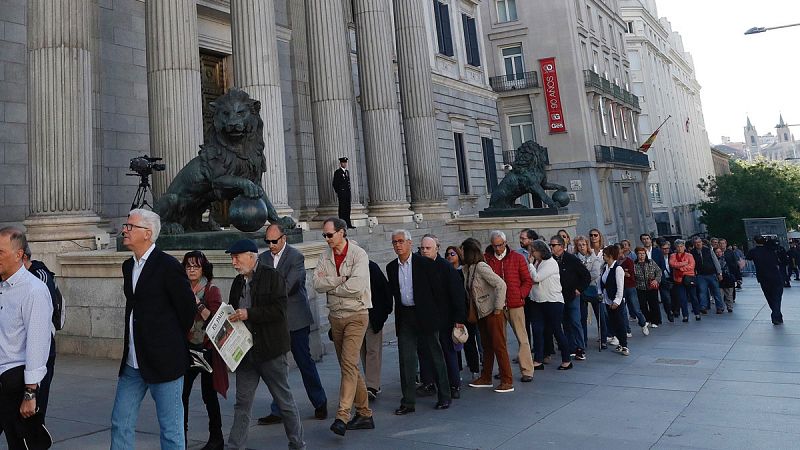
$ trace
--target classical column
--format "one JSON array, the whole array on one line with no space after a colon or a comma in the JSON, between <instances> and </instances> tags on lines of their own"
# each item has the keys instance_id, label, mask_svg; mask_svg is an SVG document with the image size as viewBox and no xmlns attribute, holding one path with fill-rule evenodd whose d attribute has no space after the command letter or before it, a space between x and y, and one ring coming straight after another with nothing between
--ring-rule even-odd
<instances>
[{"instance_id":1,"label":"classical column","mask_svg":"<svg viewBox=\"0 0 800 450\"><path fill-rule=\"evenodd\" d=\"M406 197L400 119L392 59L393 53L392 31L389 19L389 0L355 0L353 4L356 29L364 141L370 202L369 207L370 215L378 217L379 223L407 222L411 220L411 214Z\"/></svg>"},{"instance_id":2,"label":"classical column","mask_svg":"<svg viewBox=\"0 0 800 450\"><path fill-rule=\"evenodd\" d=\"M30 214L24 222L30 241L43 241L94 240L94 236L101 232L96 225L101 221L94 211L92 103L92 59L90 48L92 17L92 3L84 0L28 0L28 88L29 188Z\"/></svg>"},{"instance_id":3,"label":"classical column","mask_svg":"<svg viewBox=\"0 0 800 450\"><path fill-rule=\"evenodd\" d=\"M411 190L412 208L414 212L432 215L445 215L448 211L444 199L436 125L428 44L425 23L425 3L419 0L394 0L394 14L398 64L407 160Z\"/></svg>"},{"instance_id":4,"label":"classical column","mask_svg":"<svg viewBox=\"0 0 800 450\"><path fill-rule=\"evenodd\" d=\"M306 0L308 33L309 65L310 72L312 117L313 121L318 185L320 201L318 212L320 217L336 214L337 201L332 185L333 172L338 166L338 157L346 156L355 163L355 127L353 115L353 96L349 50L342 1ZM358 203L358 166L353 164L349 167L353 188L353 212L355 213L364 207ZM350 219L356 218L354 213Z\"/></svg>"},{"instance_id":5,"label":"classical column","mask_svg":"<svg viewBox=\"0 0 800 450\"><path fill-rule=\"evenodd\" d=\"M202 99L197 22L196 0L172 0L168 1L145 1L146 54L151 156L163 158L167 170L154 173L153 194L156 198L165 191L176 174L190 160L197 155L203 140Z\"/></svg>"},{"instance_id":6,"label":"classical column","mask_svg":"<svg viewBox=\"0 0 800 450\"><path fill-rule=\"evenodd\" d=\"M282 101L278 65L278 55L275 17L273 0L231 0L231 27L235 84L250 94L251 98L261 101L261 113L264 124L265 155L267 163L266 173L262 179L262 186L281 217L292 212L288 202L286 160L284 143Z\"/></svg>"}]
</instances>

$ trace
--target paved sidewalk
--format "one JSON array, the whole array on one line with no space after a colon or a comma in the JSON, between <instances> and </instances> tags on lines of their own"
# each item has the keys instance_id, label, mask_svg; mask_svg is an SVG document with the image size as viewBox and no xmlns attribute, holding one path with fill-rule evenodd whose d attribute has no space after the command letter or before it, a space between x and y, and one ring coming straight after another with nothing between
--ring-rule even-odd
<instances>
[{"instance_id":1,"label":"paved sidewalk","mask_svg":"<svg viewBox=\"0 0 800 450\"><path fill-rule=\"evenodd\" d=\"M800 352L795 351L800 343L800 283L785 291L783 303L785 326L772 326L768 308L754 279L747 278L733 314L703 316L702 322L665 324L644 337L634 325L634 337L630 341L631 356L627 358L609 351L588 351L588 361L576 362L572 371L556 371L554 363L536 374L532 384L515 383L515 393L499 394L487 389L463 388L462 398L446 411L434 411L435 398L418 398L417 413L402 417L392 415L400 400L396 342L393 335L384 352L384 391L374 403L376 430L350 432L342 439L328 430L337 402L339 371L334 355L327 355L318 367L329 397L330 420L316 421L296 369L291 374L291 382L302 417L308 448L397 449L479 448L484 449L581 448L667 449L684 448L797 448L800 439ZM116 383L117 362L61 356L57 364L48 422L58 449L106 450L109 446L109 424ZM137 449L158 449L158 428L152 401L146 398L138 422ZM207 437L207 423L197 380L190 407L190 448L201 448ZM282 426L252 426L249 449L284 449L287 443ZM232 421L234 385L232 381L228 399L222 403L224 430L227 434ZM256 396L254 418L267 414L268 394L262 383ZM589 334L594 342L596 330ZM509 346L516 353L515 342Z\"/></svg>"}]
</instances>

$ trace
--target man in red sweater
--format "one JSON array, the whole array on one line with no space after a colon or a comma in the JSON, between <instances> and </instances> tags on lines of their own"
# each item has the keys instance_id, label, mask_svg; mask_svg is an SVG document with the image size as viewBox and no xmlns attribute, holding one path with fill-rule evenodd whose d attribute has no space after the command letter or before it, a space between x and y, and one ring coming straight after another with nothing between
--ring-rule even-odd
<instances>
[{"instance_id":1,"label":"man in red sweater","mask_svg":"<svg viewBox=\"0 0 800 450\"><path fill-rule=\"evenodd\" d=\"M526 330L524 308L526 298L530 292L533 284L526 260L522 255L508 248L506 236L502 231L496 230L490 233L491 246L486 252L485 257L486 261L497 275L501 277L507 286L505 317L511 325L519 344L518 359L522 375L521 382L530 382L533 378L533 364L530 344Z\"/></svg>"}]
</instances>

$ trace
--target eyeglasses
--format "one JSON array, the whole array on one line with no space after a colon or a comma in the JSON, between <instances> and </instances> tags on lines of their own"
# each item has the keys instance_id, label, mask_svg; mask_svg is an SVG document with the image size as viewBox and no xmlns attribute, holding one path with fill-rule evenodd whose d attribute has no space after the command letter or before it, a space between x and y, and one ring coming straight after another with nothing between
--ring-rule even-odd
<instances>
[{"instance_id":1,"label":"eyeglasses","mask_svg":"<svg viewBox=\"0 0 800 450\"><path fill-rule=\"evenodd\" d=\"M149 230L149 228L147 227L141 226L134 224L129 223L126 223L122 224L122 230L125 231L130 231L134 228Z\"/></svg>"},{"instance_id":2,"label":"eyeglasses","mask_svg":"<svg viewBox=\"0 0 800 450\"><path fill-rule=\"evenodd\" d=\"M404 239L399 239L397 240L392 240L391 242L393 246L396 245L401 245L408 241ZM420 250L422 249L420 248L419 248ZM410 242L409 240L408 242Z\"/></svg>"},{"instance_id":3,"label":"eyeglasses","mask_svg":"<svg viewBox=\"0 0 800 450\"><path fill-rule=\"evenodd\" d=\"M451 251L447 253L447 256L452 257L457 256L457 253L455 251Z\"/></svg>"},{"instance_id":4,"label":"eyeglasses","mask_svg":"<svg viewBox=\"0 0 800 450\"><path fill-rule=\"evenodd\" d=\"M185 268L185 270L189 271L190 270L201 270L202 268L202 266L196 265L186 265Z\"/></svg>"},{"instance_id":5,"label":"eyeglasses","mask_svg":"<svg viewBox=\"0 0 800 450\"><path fill-rule=\"evenodd\" d=\"M331 233L324 233L323 231L322 235L324 239L332 239L337 232L338 234L338 231Z\"/></svg>"},{"instance_id":6,"label":"eyeglasses","mask_svg":"<svg viewBox=\"0 0 800 450\"><path fill-rule=\"evenodd\" d=\"M569 237L565 235L561 235L559 236L563 239L567 239Z\"/></svg>"},{"instance_id":7,"label":"eyeglasses","mask_svg":"<svg viewBox=\"0 0 800 450\"><path fill-rule=\"evenodd\" d=\"M268 244L277 245L278 243L285 235L282 235L277 239L272 240L264 238L266 239L263 240ZM331 234L331 238L333 235L334 234ZM324 236L325 236L324 232L323 235Z\"/></svg>"},{"instance_id":8,"label":"eyeglasses","mask_svg":"<svg viewBox=\"0 0 800 450\"><path fill-rule=\"evenodd\" d=\"M493 244L492 247L497 248L501 248L505 246L507 244L503 243L501 244Z\"/></svg>"},{"instance_id":9,"label":"eyeglasses","mask_svg":"<svg viewBox=\"0 0 800 450\"><path fill-rule=\"evenodd\" d=\"M558 246L562 246L562 244L558 243L550 243L550 246L553 247Z\"/></svg>"},{"instance_id":10,"label":"eyeglasses","mask_svg":"<svg viewBox=\"0 0 800 450\"><path fill-rule=\"evenodd\" d=\"M591 236L589 237L599 237L599 234L595 233L593 233L589 235Z\"/></svg>"}]
</instances>

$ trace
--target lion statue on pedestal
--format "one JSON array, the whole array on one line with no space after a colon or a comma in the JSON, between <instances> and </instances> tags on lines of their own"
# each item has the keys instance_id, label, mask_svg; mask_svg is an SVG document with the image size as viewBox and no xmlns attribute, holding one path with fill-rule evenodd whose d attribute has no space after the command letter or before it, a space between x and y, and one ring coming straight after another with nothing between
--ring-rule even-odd
<instances>
[{"instance_id":1,"label":"lion statue on pedestal","mask_svg":"<svg viewBox=\"0 0 800 450\"><path fill-rule=\"evenodd\" d=\"M266 160L264 155L263 122L260 116L260 102L251 98L247 92L233 87L229 92L210 104L213 111L213 125L208 132L198 154L178 172L165 193L155 203L153 210L161 216L162 234L177 234L202 231L217 231L221 227L210 217L208 222L202 222L202 215L216 201L231 200L240 195L250 199L262 199L267 206L267 218L270 223L279 223L288 229L294 228L296 222L290 217L279 217L260 184L262 176L266 170Z\"/></svg>"},{"instance_id":2,"label":"lion statue on pedestal","mask_svg":"<svg viewBox=\"0 0 800 450\"><path fill-rule=\"evenodd\" d=\"M518 148L512 168L494 190L491 196L489 205L489 209L501 209L522 208L523 206L515 203L516 199L529 193L541 199L543 203L553 208L566 206L569 202L569 197L567 193L567 188L561 185L547 181L545 166L547 158L547 149L532 141L527 141ZM545 190L556 190L552 197L545 192Z\"/></svg>"}]
</instances>

